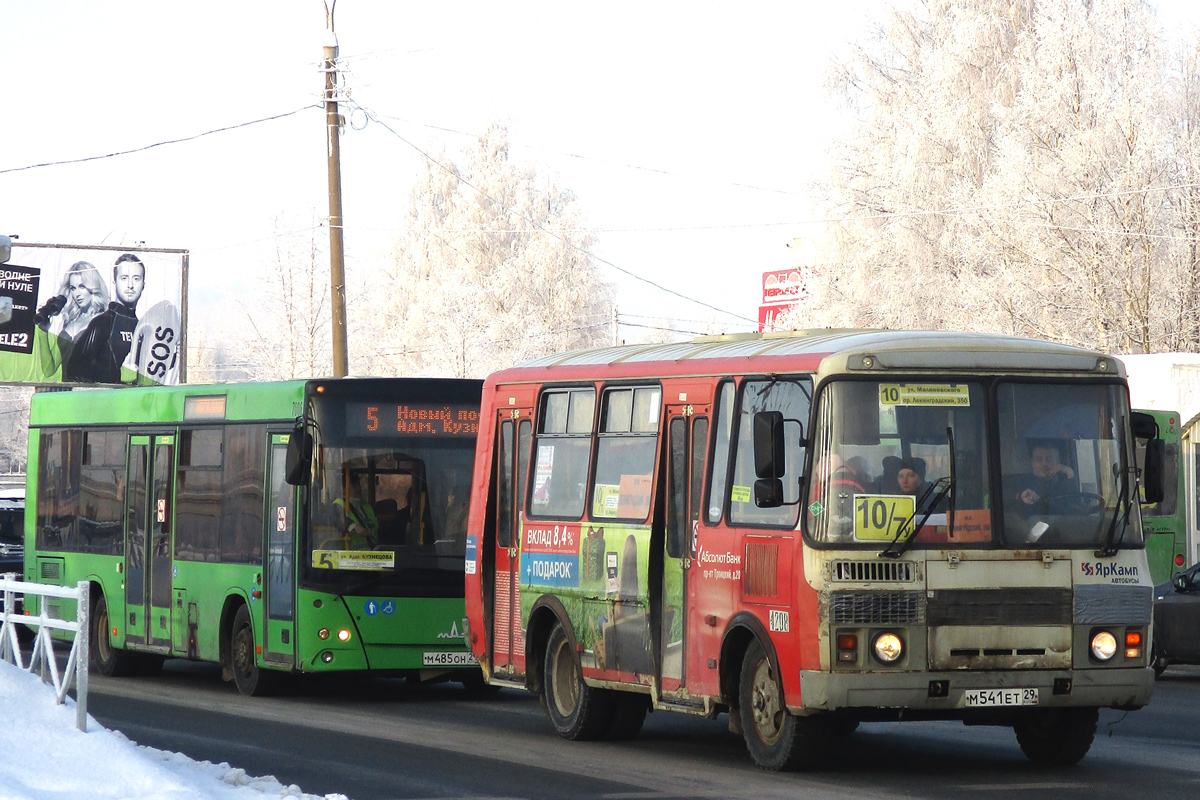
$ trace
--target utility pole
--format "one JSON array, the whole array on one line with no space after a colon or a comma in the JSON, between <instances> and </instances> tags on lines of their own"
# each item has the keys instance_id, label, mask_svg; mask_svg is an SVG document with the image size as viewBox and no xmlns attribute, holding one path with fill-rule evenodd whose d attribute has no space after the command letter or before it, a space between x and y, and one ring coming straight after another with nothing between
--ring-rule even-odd
<instances>
[{"instance_id":1,"label":"utility pole","mask_svg":"<svg viewBox=\"0 0 1200 800\"><path fill-rule=\"evenodd\" d=\"M348 350L346 324L346 304L340 162L340 129L343 121L338 109L336 60L338 53L333 16L337 0L325 0L327 34L324 49L323 70L325 74L325 95L327 138L329 213L331 289L332 364L334 378L348 375Z\"/></svg>"}]
</instances>

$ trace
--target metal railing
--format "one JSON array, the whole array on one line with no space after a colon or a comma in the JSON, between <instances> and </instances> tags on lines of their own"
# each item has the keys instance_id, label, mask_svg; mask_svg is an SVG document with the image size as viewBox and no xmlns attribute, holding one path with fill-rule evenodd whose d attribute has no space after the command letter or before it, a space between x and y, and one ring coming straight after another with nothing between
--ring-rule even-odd
<instances>
[{"instance_id":1,"label":"metal railing","mask_svg":"<svg viewBox=\"0 0 1200 800\"><path fill-rule=\"evenodd\" d=\"M56 702L62 704L73 681L76 692L77 729L87 731L87 691L88 683L90 587L88 581L80 581L74 588L21 581L11 572L0 577L0 590L3 594L4 604L0 616L0 659L29 672L40 674L42 680L52 684L56 693ZM47 616L47 603L39 602L40 613L36 616L16 612L15 602L18 595L62 598L76 601L77 611L74 621ZM75 634L63 673L59 674L50 634L51 629L70 631ZM24 664L18 640L17 624L37 628L28 665Z\"/></svg>"}]
</instances>

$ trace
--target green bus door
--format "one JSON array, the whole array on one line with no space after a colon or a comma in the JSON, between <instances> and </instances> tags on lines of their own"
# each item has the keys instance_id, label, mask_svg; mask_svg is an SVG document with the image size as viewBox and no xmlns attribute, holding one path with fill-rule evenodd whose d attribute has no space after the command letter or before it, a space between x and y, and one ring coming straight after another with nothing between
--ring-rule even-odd
<instances>
[{"instance_id":1,"label":"green bus door","mask_svg":"<svg viewBox=\"0 0 1200 800\"><path fill-rule=\"evenodd\" d=\"M174 435L130 436L126 486L125 537L125 584L127 621L126 642L166 653L170 646L172 559L171 522L173 515Z\"/></svg>"},{"instance_id":2,"label":"green bus door","mask_svg":"<svg viewBox=\"0 0 1200 800\"><path fill-rule=\"evenodd\" d=\"M277 664L294 665L295 565L295 489L284 480L288 435L273 434L271 438L269 473L268 512L266 522L265 615L264 659Z\"/></svg>"}]
</instances>

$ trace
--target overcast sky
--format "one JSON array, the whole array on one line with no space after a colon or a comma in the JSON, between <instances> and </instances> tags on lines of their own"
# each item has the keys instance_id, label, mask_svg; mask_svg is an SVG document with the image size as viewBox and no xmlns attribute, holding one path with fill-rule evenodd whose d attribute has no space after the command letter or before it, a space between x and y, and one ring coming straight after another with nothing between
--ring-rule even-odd
<instances>
[{"instance_id":1,"label":"overcast sky","mask_svg":"<svg viewBox=\"0 0 1200 800\"><path fill-rule=\"evenodd\" d=\"M386 258L422 156L413 147L456 153L493 119L509 124L513 156L555 173L577 194L601 240L594 253L621 268L702 302L692 304L605 267L624 319L669 315L686 331L693 320L717 320L730 331L753 328L762 271L790 266L789 241L813 232L808 184L827 175L826 144L841 123L821 89L831 53L863 34L882 0L841 3L397 3L380 0L340 0L334 18L352 99L388 123L347 130L341 140L348 267L361 270ZM191 250L192 315L216 313L265 269L279 231L302 230L327 214L324 131L319 101L324 8L320 0L183 3L83 0L34 3L0 0L0 50L9 69L8 116L0 146L0 230L30 242L145 245ZM124 156L32 169L17 168L128 150L292 112L290 116ZM1181 0L1162 19L1172 28L1198 14ZM352 125L365 120L347 109Z\"/></svg>"}]
</instances>

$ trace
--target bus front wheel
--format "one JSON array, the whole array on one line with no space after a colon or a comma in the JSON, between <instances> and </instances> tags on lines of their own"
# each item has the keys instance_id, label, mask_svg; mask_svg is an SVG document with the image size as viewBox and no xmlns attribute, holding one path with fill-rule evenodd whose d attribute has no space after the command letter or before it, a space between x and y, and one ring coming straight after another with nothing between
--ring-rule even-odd
<instances>
[{"instance_id":1,"label":"bus front wheel","mask_svg":"<svg viewBox=\"0 0 1200 800\"><path fill-rule=\"evenodd\" d=\"M1097 728L1098 718L1098 708L1054 708L1028 711L1014 727L1018 742L1025 755L1033 762L1050 765L1069 765L1079 762L1089 751Z\"/></svg>"},{"instance_id":2,"label":"bus front wheel","mask_svg":"<svg viewBox=\"0 0 1200 800\"><path fill-rule=\"evenodd\" d=\"M271 693L276 689L279 676L275 673L260 669L255 663L255 640L248 607L241 605L236 613L231 630L229 656L235 683L240 693L249 696L263 696Z\"/></svg>"},{"instance_id":3,"label":"bus front wheel","mask_svg":"<svg viewBox=\"0 0 1200 800\"><path fill-rule=\"evenodd\" d=\"M798 717L788 712L778 675L763 645L756 639L748 648L743 661L739 685L739 711L743 735L752 758L762 768L775 771L789 771L812 768L819 762L829 731L824 729L820 717Z\"/></svg>"},{"instance_id":4,"label":"bus front wheel","mask_svg":"<svg viewBox=\"0 0 1200 800\"><path fill-rule=\"evenodd\" d=\"M587 686L583 678L580 662L563 625L559 621L552 630L545 650L543 704L554 727L559 735L570 740L585 740L603 738L614 716L612 692Z\"/></svg>"},{"instance_id":5,"label":"bus front wheel","mask_svg":"<svg viewBox=\"0 0 1200 800\"><path fill-rule=\"evenodd\" d=\"M90 658L93 669L98 673L107 677L120 677L132 675L136 672L136 660L133 655L113 646L110 637L110 619L104 594L97 594L91 615L90 648Z\"/></svg>"}]
</instances>

